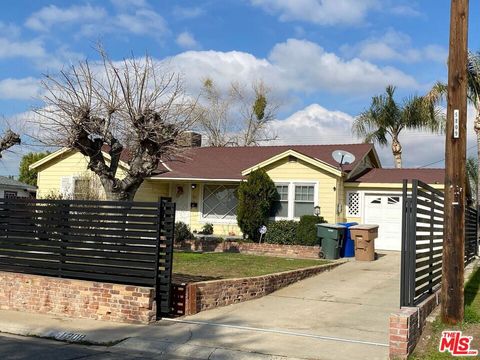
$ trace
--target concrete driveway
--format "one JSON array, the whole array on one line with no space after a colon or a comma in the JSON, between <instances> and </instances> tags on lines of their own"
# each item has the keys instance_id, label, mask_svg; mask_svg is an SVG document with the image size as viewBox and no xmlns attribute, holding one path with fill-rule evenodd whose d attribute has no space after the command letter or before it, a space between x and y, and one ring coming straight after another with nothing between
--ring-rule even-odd
<instances>
[{"instance_id":1,"label":"concrete driveway","mask_svg":"<svg viewBox=\"0 0 480 360\"><path fill-rule=\"evenodd\" d=\"M172 328L188 327L189 334L188 343L192 345L197 344L292 357L307 359L388 359L388 327L389 315L399 307L399 288L400 252L382 252L378 260L373 262L361 262L351 261L330 271L297 283L260 299L203 312L183 319Z\"/></svg>"}]
</instances>

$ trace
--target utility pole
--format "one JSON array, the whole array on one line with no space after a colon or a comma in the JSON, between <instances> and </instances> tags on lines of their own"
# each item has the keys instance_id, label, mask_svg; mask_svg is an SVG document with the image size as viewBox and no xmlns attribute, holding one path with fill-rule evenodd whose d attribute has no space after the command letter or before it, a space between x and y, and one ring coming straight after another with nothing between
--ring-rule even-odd
<instances>
[{"instance_id":1,"label":"utility pole","mask_svg":"<svg viewBox=\"0 0 480 360\"><path fill-rule=\"evenodd\" d=\"M445 179L444 234L441 309L442 322L449 324L456 324L462 321L464 316L464 258L465 236L464 228L465 220L466 162L466 133L467 111L467 72L468 50L468 0L451 0L451 10L448 73L448 93L446 139L446 175Z\"/></svg>"}]
</instances>

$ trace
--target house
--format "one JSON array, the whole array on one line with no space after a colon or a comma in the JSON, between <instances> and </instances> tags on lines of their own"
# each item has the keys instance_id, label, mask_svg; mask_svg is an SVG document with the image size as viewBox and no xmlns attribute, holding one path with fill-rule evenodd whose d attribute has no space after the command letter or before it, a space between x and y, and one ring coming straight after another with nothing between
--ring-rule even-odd
<instances>
[{"instance_id":1,"label":"house","mask_svg":"<svg viewBox=\"0 0 480 360\"><path fill-rule=\"evenodd\" d=\"M0 176L0 198L9 198L26 197L30 198L35 196L37 190L38 189L34 186L17 181L10 177Z\"/></svg>"},{"instance_id":2,"label":"house","mask_svg":"<svg viewBox=\"0 0 480 360\"><path fill-rule=\"evenodd\" d=\"M276 184L280 197L280 209L274 219L298 219L301 215L313 213L316 206L320 207L320 214L330 223L349 221L380 224L378 244L378 249L400 250L402 180L416 178L428 183L438 189L443 189L444 169L383 169L374 146L370 144L338 144L334 145L301 145L246 147L193 147L187 150L182 161L170 161L159 166L166 173L146 179L135 196L136 201L153 201L163 196L172 197L177 207L176 220L184 222L194 230L200 230L205 223L213 223L216 235L241 235L235 217L237 202L235 191L241 181L245 180L254 169L263 168ZM67 149L62 149L44 158L30 167L38 170L38 196L43 197L55 192L75 197L86 178L87 161L80 153ZM340 168L338 163L332 158L332 151L345 150L355 155L355 161ZM120 172L128 166L128 158L124 155L120 164Z\"/></svg>"}]
</instances>

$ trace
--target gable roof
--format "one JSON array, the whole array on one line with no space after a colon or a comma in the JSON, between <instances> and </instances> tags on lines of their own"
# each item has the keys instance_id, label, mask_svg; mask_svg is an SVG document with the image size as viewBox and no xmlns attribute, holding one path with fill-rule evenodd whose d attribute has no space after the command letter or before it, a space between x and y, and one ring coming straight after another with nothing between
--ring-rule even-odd
<instances>
[{"instance_id":1,"label":"gable roof","mask_svg":"<svg viewBox=\"0 0 480 360\"><path fill-rule=\"evenodd\" d=\"M331 145L296 145L274 146L242 147L208 147L190 148L184 155L186 160L180 161L169 161L164 164L172 170L157 176L153 178L196 179L206 179L239 180L243 179L242 172L272 158L287 152L290 150L332 167L332 170L338 169L338 165L334 160L331 155L334 150L345 150L354 154L356 158L355 162L344 166L344 171L348 172L352 170L368 152L375 151L372 144L335 144Z\"/></svg>"},{"instance_id":2,"label":"gable roof","mask_svg":"<svg viewBox=\"0 0 480 360\"><path fill-rule=\"evenodd\" d=\"M18 181L4 176L0 176L0 187L3 186L19 188L28 191L33 191L33 192L37 190L37 187Z\"/></svg>"},{"instance_id":3,"label":"gable roof","mask_svg":"<svg viewBox=\"0 0 480 360\"><path fill-rule=\"evenodd\" d=\"M339 170L338 165L332 157L332 152L336 150L345 150L355 155L355 162L344 166L343 170L348 173L356 167L367 154L372 153L379 167L381 166L373 144L359 144L302 145L265 146L249 147L198 147L190 148L184 152L181 159L167 161L159 165L159 170L165 172L152 178L178 179L227 180L238 181L243 179L242 172L258 165L282 154L297 153L302 157L307 157L316 164L331 168L334 174ZM44 165L59 156L73 150L65 148L53 153L30 166L31 169ZM128 166L130 156L126 150L121 155L122 165ZM108 157L108 147L104 147L104 154Z\"/></svg>"},{"instance_id":4,"label":"gable roof","mask_svg":"<svg viewBox=\"0 0 480 360\"><path fill-rule=\"evenodd\" d=\"M444 184L445 176L445 169L435 168L403 168L399 169L395 168L371 168L363 172L354 178L349 180L348 183L402 183L404 179L410 180L417 179L428 184Z\"/></svg>"}]
</instances>

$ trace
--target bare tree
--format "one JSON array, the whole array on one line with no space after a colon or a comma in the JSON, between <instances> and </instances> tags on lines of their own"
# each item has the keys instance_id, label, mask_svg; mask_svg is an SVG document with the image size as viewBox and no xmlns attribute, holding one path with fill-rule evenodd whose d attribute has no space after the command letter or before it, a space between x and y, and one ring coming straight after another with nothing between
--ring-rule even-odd
<instances>
[{"instance_id":1,"label":"bare tree","mask_svg":"<svg viewBox=\"0 0 480 360\"><path fill-rule=\"evenodd\" d=\"M222 94L212 80L208 78L204 81L202 92L202 104L199 108L200 118L199 124L200 130L207 136L209 145L218 147L229 146L253 146L276 139L269 124L275 117L278 106L269 97L269 90L262 81L253 84L252 91L247 91L245 87L237 83L231 83L227 94Z\"/></svg>"},{"instance_id":2,"label":"bare tree","mask_svg":"<svg viewBox=\"0 0 480 360\"><path fill-rule=\"evenodd\" d=\"M119 62L113 62L104 51L100 49L101 62L92 65L87 61L82 61L55 76L45 76L42 83L46 94L43 98L43 106L35 110L41 128L39 138L45 144L66 147L77 150L88 158L88 168L98 176L108 199L121 200L132 200L141 183L149 177L166 171L158 169L161 162L176 159L181 155L183 146L181 141L185 131L189 130L196 121L196 101L186 95L180 75L170 71L147 56L141 59L130 58ZM121 175L118 170L121 159L128 162L128 166Z\"/></svg>"},{"instance_id":3,"label":"bare tree","mask_svg":"<svg viewBox=\"0 0 480 360\"><path fill-rule=\"evenodd\" d=\"M0 136L0 158L2 157L2 153L13 146L21 143L21 139L19 135L9 129L5 133L1 138Z\"/></svg>"}]
</instances>

